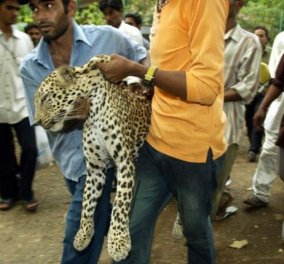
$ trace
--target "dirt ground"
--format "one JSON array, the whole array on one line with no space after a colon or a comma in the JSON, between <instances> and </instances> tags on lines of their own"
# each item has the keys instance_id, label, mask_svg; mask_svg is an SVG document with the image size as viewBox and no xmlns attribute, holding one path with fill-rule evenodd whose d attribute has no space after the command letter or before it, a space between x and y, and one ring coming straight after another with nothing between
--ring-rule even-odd
<instances>
[{"instance_id":1,"label":"dirt ground","mask_svg":"<svg viewBox=\"0 0 284 264\"><path fill-rule=\"evenodd\" d=\"M245 211L242 201L244 197L250 195L251 179L257 163L248 163L247 158L247 142L245 138L239 152L238 157L233 169L230 188L235 198L232 204L239 208L237 214L221 222L214 222L214 232L218 264L284 264L284 245L281 240L281 229L284 212L284 185L278 178L273 187L273 193L269 207L251 212ZM40 206L36 213L27 213L19 203L9 211L0 212L0 264L55 264L59 263L62 247L62 242L64 230L64 219L70 197L64 185L63 177L55 165L37 171L34 187ZM171 232L176 213L176 206L173 200L164 210L157 223L150 264L186 264L186 248L183 240L177 240L172 237ZM248 245L240 249L229 248L234 241L239 241L247 239ZM99 264L112 263L104 246Z\"/></svg>"}]
</instances>

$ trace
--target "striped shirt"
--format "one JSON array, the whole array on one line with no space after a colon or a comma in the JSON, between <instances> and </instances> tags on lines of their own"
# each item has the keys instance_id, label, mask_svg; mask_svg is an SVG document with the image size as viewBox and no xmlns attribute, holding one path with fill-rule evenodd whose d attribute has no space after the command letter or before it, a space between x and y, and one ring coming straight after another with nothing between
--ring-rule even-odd
<instances>
[{"instance_id":1,"label":"striped shirt","mask_svg":"<svg viewBox=\"0 0 284 264\"><path fill-rule=\"evenodd\" d=\"M229 89L234 89L240 96L242 100L234 102L224 102L224 108L227 118L227 124L225 132L225 137L229 145L235 143L239 144L242 136L245 118L245 103L249 103L253 98L257 91L257 88L259 84L259 68L262 57L262 49L258 37L251 33L243 29L238 25L225 34L225 91Z\"/></svg>"}]
</instances>

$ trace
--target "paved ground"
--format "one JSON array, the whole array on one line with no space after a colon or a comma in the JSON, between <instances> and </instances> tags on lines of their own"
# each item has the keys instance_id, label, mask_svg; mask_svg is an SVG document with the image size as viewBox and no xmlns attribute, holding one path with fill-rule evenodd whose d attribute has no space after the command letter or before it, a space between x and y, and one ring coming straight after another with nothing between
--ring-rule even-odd
<instances>
[{"instance_id":1,"label":"paved ground","mask_svg":"<svg viewBox=\"0 0 284 264\"><path fill-rule=\"evenodd\" d=\"M238 214L222 222L214 223L214 232L218 264L284 264L284 247L282 243L280 233L284 210L284 184L278 179L274 185L270 207L249 213L243 210L242 199L251 193L247 190L251 184L251 179L257 163L248 163L246 159L246 142L245 138L233 170L231 189L235 197L234 204L239 207ZM56 166L52 166L36 172L35 189L40 205L38 212L33 214L25 212L21 204L17 205L8 212L0 212L0 264L59 264L64 228L64 218L70 197L64 185L63 179ZM183 240L176 240L170 235L176 212L176 207L173 201L162 213L157 223L150 264L186 264L186 250ZM228 247L236 240L244 240L248 240L248 245L241 249L235 249ZM111 262L104 248L99 264L106 264Z\"/></svg>"}]
</instances>

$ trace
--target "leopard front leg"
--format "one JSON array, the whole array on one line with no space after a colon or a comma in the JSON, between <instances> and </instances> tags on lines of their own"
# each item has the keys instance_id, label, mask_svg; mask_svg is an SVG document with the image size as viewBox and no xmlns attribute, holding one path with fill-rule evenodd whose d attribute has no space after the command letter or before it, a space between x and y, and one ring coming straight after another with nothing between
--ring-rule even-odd
<instances>
[{"instance_id":1,"label":"leopard front leg","mask_svg":"<svg viewBox=\"0 0 284 264\"><path fill-rule=\"evenodd\" d=\"M94 217L95 211L98 201L102 194L103 188L105 181L105 175L103 172L105 168L103 166L93 165L94 164L87 161L87 167L88 171L84 189L84 193L83 200L81 217L80 226L78 231L74 239L73 245L76 250L81 251L85 249L89 244L93 236L95 227L94 226Z\"/></svg>"},{"instance_id":2,"label":"leopard front leg","mask_svg":"<svg viewBox=\"0 0 284 264\"><path fill-rule=\"evenodd\" d=\"M113 206L110 228L108 234L108 250L109 254L115 261L119 261L126 258L131 248L131 243L129 231L129 215L131 204L132 196L134 181L134 175L135 171L133 161L128 158L118 165L117 170L117 191Z\"/></svg>"}]
</instances>

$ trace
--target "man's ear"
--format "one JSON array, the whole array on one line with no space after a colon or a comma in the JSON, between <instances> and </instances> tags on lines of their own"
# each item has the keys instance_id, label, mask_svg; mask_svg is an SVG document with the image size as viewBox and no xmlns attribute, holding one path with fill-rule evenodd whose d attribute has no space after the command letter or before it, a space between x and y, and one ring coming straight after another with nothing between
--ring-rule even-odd
<instances>
[{"instance_id":1,"label":"man's ear","mask_svg":"<svg viewBox=\"0 0 284 264\"><path fill-rule=\"evenodd\" d=\"M68 14L73 17L74 17L76 12L77 6L77 1L75 0L70 0L68 7Z\"/></svg>"}]
</instances>

